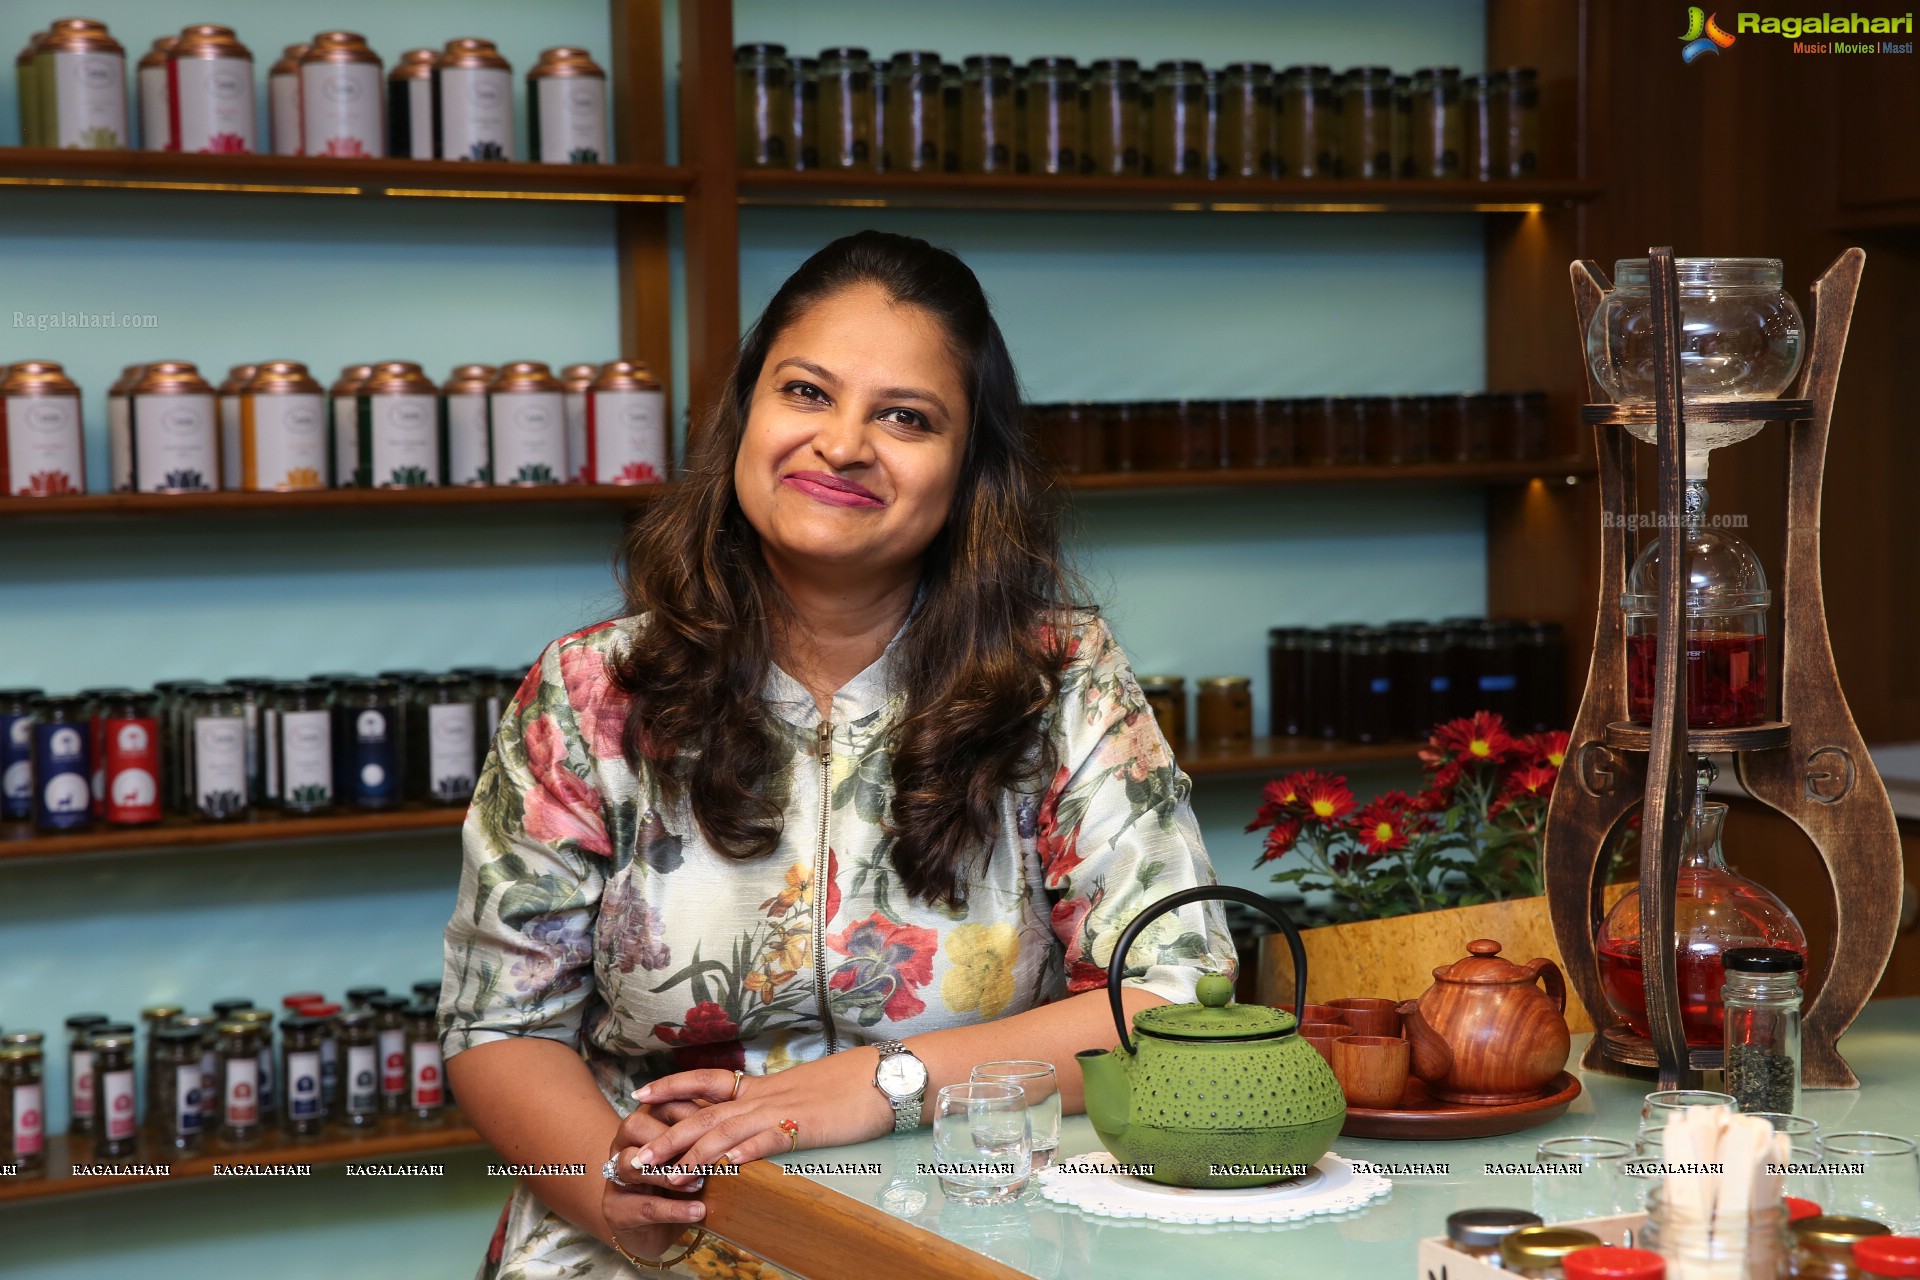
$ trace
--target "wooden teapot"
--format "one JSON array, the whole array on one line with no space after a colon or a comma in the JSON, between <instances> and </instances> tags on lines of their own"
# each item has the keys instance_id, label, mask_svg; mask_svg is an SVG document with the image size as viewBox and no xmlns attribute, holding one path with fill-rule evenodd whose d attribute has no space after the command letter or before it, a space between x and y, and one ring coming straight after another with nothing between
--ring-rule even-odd
<instances>
[{"instance_id":1,"label":"wooden teapot","mask_svg":"<svg viewBox=\"0 0 1920 1280\"><path fill-rule=\"evenodd\" d=\"M1563 974L1552 960L1538 957L1522 965L1500 957L1501 943L1489 938L1468 943L1469 956L1433 970L1435 982L1419 999L1399 1005L1410 1050L1412 1073L1427 1083L1430 1095L1449 1104L1506 1105L1541 1097L1564 1068L1570 1052L1570 1033L1564 1017L1566 990Z\"/></svg>"}]
</instances>

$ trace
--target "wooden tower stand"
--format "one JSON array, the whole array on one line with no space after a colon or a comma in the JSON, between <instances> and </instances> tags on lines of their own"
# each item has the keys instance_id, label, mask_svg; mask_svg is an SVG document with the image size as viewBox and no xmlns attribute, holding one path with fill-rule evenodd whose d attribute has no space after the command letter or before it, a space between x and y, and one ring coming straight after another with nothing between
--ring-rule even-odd
<instances>
[{"instance_id":1,"label":"wooden tower stand","mask_svg":"<svg viewBox=\"0 0 1920 1280\"><path fill-rule=\"evenodd\" d=\"M1655 391L1652 404L1610 404L1589 371L1589 404L1581 414L1596 433L1601 509L1627 517L1636 515L1635 443L1622 424L1655 422L1661 575L1652 725L1629 722L1625 632L1620 601L1635 554L1632 518L1605 521L1593 656L1561 783L1550 801L1545 852L1549 907L1569 980L1603 1026L1608 1007L1599 980L1595 939L1604 914L1601 892L1615 833L1637 805L1641 810L1639 904L1650 1039L1615 1025L1595 1037L1584 1064L1624 1075L1654 1067L1662 1088L1698 1087L1700 1072L1721 1067L1721 1050L1686 1046L1676 974L1674 900L1684 839L1695 800L1695 756L1732 752L1737 779L1752 797L1795 821L1815 845L1834 887L1836 919L1831 961L1804 1017L1803 1082L1809 1088L1848 1088L1859 1083L1835 1046L1876 987L1894 946L1901 893L1901 854L1895 815L1840 689L1825 621L1819 543L1821 491L1833 401L1864 259L1862 249L1849 249L1814 283L1807 312L1808 355L1791 399L1683 403L1680 376L1680 295L1671 249L1655 248L1650 259L1651 315L1656 328ZM1683 445L1686 419L1701 421L1779 421L1789 433L1788 519L1780 600L1779 720L1739 729L1689 730L1685 685L1686 603ZM1583 260L1571 266L1580 341L1611 286L1597 264Z\"/></svg>"}]
</instances>

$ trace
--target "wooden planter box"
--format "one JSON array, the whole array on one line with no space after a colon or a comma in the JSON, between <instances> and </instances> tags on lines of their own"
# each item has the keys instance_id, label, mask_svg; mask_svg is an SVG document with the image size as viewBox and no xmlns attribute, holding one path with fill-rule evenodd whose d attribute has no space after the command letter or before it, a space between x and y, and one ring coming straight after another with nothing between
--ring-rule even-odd
<instances>
[{"instance_id":1,"label":"wooden planter box","mask_svg":"<svg viewBox=\"0 0 1920 1280\"><path fill-rule=\"evenodd\" d=\"M1561 963L1544 896L1310 929L1302 933L1308 964L1307 998L1312 1003L1347 997L1419 998L1433 982L1432 970L1467 955L1467 943L1489 937L1502 943L1502 956L1520 964L1540 955ZM1292 1004L1294 971L1284 937L1272 933L1262 938L1256 989L1260 1004ZM1594 1024L1569 984L1567 1022L1574 1033L1594 1031ZM1607 887L1606 900L1609 907L1633 886L1623 883Z\"/></svg>"}]
</instances>

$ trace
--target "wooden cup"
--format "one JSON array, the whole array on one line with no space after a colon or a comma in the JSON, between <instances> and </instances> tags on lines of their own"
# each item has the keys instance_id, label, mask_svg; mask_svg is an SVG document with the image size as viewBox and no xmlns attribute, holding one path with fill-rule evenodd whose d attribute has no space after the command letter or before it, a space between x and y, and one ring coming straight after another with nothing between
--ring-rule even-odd
<instances>
[{"instance_id":1,"label":"wooden cup","mask_svg":"<svg viewBox=\"0 0 1920 1280\"><path fill-rule=\"evenodd\" d=\"M1299 1027L1299 1036L1312 1045L1331 1066L1332 1062L1332 1045L1340 1038L1353 1034L1353 1029L1344 1023L1310 1022Z\"/></svg>"},{"instance_id":2,"label":"wooden cup","mask_svg":"<svg viewBox=\"0 0 1920 1280\"><path fill-rule=\"evenodd\" d=\"M1381 1110L1397 1106L1405 1093L1409 1074L1410 1058L1408 1042L1404 1038L1357 1035L1336 1038L1332 1047L1331 1065L1350 1106Z\"/></svg>"},{"instance_id":3,"label":"wooden cup","mask_svg":"<svg viewBox=\"0 0 1920 1280\"><path fill-rule=\"evenodd\" d=\"M1304 1008L1304 1012L1298 1012L1292 1003L1276 1006L1289 1013L1296 1013L1300 1024L1343 1022L1340 1011L1326 1004L1308 1002Z\"/></svg>"},{"instance_id":4,"label":"wooden cup","mask_svg":"<svg viewBox=\"0 0 1920 1280\"><path fill-rule=\"evenodd\" d=\"M1398 1037L1402 1035L1402 1020L1395 1001L1382 998L1343 998L1328 1002L1338 1020L1352 1026L1355 1035L1385 1037Z\"/></svg>"}]
</instances>

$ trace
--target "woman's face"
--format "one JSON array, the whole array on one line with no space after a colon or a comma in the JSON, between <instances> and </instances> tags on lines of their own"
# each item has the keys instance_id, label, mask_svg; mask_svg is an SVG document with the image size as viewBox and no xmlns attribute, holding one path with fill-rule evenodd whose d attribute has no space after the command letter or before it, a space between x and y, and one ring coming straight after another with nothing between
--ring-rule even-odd
<instances>
[{"instance_id":1,"label":"woman's face","mask_svg":"<svg viewBox=\"0 0 1920 1280\"><path fill-rule=\"evenodd\" d=\"M770 561L792 573L835 576L883 573L915 564L945 524L959 476L971 411L941 323L920 307L893 303L878 286L860 285L841 290L804 312L774 340L756 383L733 476L739 500Z\"/></svg>"}]
</instances>

